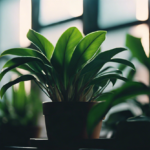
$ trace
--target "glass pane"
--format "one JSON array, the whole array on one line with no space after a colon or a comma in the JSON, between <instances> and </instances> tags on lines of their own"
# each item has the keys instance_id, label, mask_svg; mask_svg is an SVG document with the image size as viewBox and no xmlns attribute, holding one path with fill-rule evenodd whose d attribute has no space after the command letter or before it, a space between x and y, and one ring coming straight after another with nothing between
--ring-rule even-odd
<instances>
[{"instance_id":1,"label":"glass pane","mask_svg":"<svg viewBox=\"0 0 150 150\"><path fill-rule=\"evenodd\" d=\"M64 23L50 27L47 27L40 30L40 33L44 36L55 46L59 38L64 31L70 27L74 27L73 26L77 27L80 31L82 34L83 32L83 22L79 19L76 20L67 22L68 23Z\"/></svg>"},{"instance_id":2,"label":"glass pane","mask_svg":"<svg viewBox=\"0 0 150 150\"><path fill-rule=\"evenodd\" d=\"M83 0L41 0L40 3L40 8L39 21L41 25L45 25L57 22L68 19L75 17L81 16L83 13Z\"/></svg>"},{"instance_id":3,"label":"glass pane","mask_svg":"<svg viewBox=\"0 0 150 150\"><path fill-rule=\"evenodd\" d=\"M136 21L136 1L138 0L99 0L99 4L98 9L99 7L98 14L98 26L102 28L108 28L110 27L119 25Z\"/></svg>"},{"instance_id":4,"label":"glass pane","mask_svg":"<svg viewBox=\"0 0 150 150\"><path fill-rule=\"evenodd\" d=\"M15 47L19 47L20 46L19 43L19 7L20 1L18 0L12 0L14 1L8 0L1 0L0 3L0 53L5 50L11 48Z\"/></svg>"}]
</instances>

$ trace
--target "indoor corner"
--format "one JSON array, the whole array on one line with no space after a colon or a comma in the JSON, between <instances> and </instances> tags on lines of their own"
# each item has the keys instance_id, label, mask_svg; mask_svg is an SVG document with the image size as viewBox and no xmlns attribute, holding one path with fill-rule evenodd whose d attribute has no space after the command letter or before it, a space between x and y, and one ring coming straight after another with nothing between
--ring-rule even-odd
<instances>
[{"instance_id":1,"label":"indoor corner","mask_svg":"<svg viewBox=\"0 0 150 150\"><path fill-rule=\"evenodd\" d=\"M150 10L150 0L0 0L0 150L95 150L143 150L150 149L150 65L150 61L149 57L150 53Z\"/></svg>"}]
</instances>

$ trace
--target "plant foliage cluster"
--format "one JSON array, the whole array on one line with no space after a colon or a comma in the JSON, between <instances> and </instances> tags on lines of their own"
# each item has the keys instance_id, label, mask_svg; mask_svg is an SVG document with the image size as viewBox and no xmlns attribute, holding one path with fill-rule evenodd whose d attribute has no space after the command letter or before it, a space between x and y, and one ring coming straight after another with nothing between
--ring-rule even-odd
<instances>
[{"instance_id":1,"label":"plant foliage cluster","mask_svg":"<svg viewBox=\"0 0 150 150\"><path fill-rule=\"evenodd\" d=\"M127 82L120 87L114 90L112 96L108 95L105 103L96 105L97 106L93 107L88 116L87 124L88 126L87 128L89 136L91 134L93 130L96 125L110 109L113 106L127 100L135 97L139 95L144 95L142 94L150 95L150 87L141 82L137 82L129 80L131 81ZM126 45L129 49L131 52L133 57L135 58L148 69L149 73L150 71L150 57L147 57L144 51L144 49L141 42L141 38L138 38L133 36L129 34L127 34L126 37ZM148 115L149 111L149 110L145 110ZM150 103L149 105L149 109L150 109Z\"/></svg>"},{"instance_id":2,"label":"plant foliage cluster","mask_svg":"<svg viewBox=\"0 0 150 150\"><path fill-rule=\"evenodd\" d=\"M45 37L38 33L33 30L29 30L27 34L27 38L36 46L37 46L38 50L33 49L29 48L17 48L9 49L1 53L1 57L7 55L15 55L15 57L6 62L0 75L0 81L6 73L10 71L15 71L16 67L17 68L23 69L29 72L29 74L23 75L18 78L17 79L6 84L2 87L0 93L1 97L3 96L7 89L13 85L22 81L34 80L37 84L48 97L54 102L77 102L98 101L103 100L105 96L111 93L103 93L104 89L107 87L110 82L114 85L118 79L125 81L127 81L127 78L123 77L121 70L118 69L111 66L105 67L104 65L109 62L120 63L129 66L133 69L135 69L134 65L131 62L124 59L116 58L112 58L117 54L126 50L125 48L116 48L102 52L100 48L101 45L105 39L106 35L106 31L99 31L93 32L85 36L83 36L79 30L75 27L71 27L64 32L59 39L55 47Z\"/></svg>"},{"instance_id":3,"label":"plant foliage cluster","mask_svg":"<svg viewBox=\"0 0 150 150\"><path fill-rule=\"evenodd\" d=\"M36 126L37 124L38 119L40 112L41 114L42 109L41 100L40 102L38 91L32 88L29 94L26 93L24 82L20 82L18 86L18 88L12 87L12 96L10 99L7 92L0 102L0 126L2 125L21 126Z\"/></svg>"}]
</instances>

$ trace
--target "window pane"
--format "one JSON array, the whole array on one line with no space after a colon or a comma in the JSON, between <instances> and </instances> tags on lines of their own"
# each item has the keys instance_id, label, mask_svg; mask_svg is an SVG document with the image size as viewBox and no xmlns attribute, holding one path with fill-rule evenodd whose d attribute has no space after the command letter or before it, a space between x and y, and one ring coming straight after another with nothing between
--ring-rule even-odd
<instances>
[{"instance_id":1,"label":"window pane","mask_svg":"<svg viewBox=\"0 0 150 150\"><path fill-rule=\"evenodd\" d=\"M19 7L20 1L18 0L12 0L14 1L8 0L0 0L0 53L5 50L11 48L15 47L19 47L20 46L19 43Z\"/></svg>"},{"instance_id":2,"label":"window pane","mask_svg":"<svg viewBox=\"0 0 150 150\"><path fill-rule=\"evenodd\" d=\"M40 3L40 10L39 21L41 25L45 25L60 21L68 19L75 17L81 16L83 13L83 0L41 0Z\"/></svg>"},{"instance_id":3,"label":"window pane","mask_svg":"<svg viewBox=\"0 0 150 150\"><path fill-rule=\"evenodd\" d=\"M40 30L40 33L44 36L55 46L58 40L62 33L70 27L74 27L73 26L78 28L82 34L83 32L83 22L79 19L76 20L67 22L68 23L62 23L54 26L43 28Z\"/></svg>"},{"instance_id":4,"label":"window pane","mask_svg":"<svg viewBox=\"0 0 150 150\"><path fill-rule=\"evenodd\" d=\"M99 4L98 9L99 7L98 14L98 26L102 28L106 28L123 24L133 22L137 20L136 17L136 1L138 0L99 0Z\"/></svg>"}]
</instances>

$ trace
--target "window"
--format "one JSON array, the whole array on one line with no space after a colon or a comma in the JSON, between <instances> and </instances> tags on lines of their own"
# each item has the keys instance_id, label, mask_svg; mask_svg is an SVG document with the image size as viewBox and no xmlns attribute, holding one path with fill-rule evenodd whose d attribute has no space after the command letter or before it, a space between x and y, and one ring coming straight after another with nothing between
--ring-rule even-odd
<instances>
[{"instance_id":1,"label":"window","mask_svg":"<svg viewBox=\"0 0 150 150\"><path fill-rule=\"evenodd\" d=\"M42 25L46 25L54 23L65 20L72 18L81 16L83 13L83 0L40 0L39 23Z\"/></svg>"}]
</instances>

